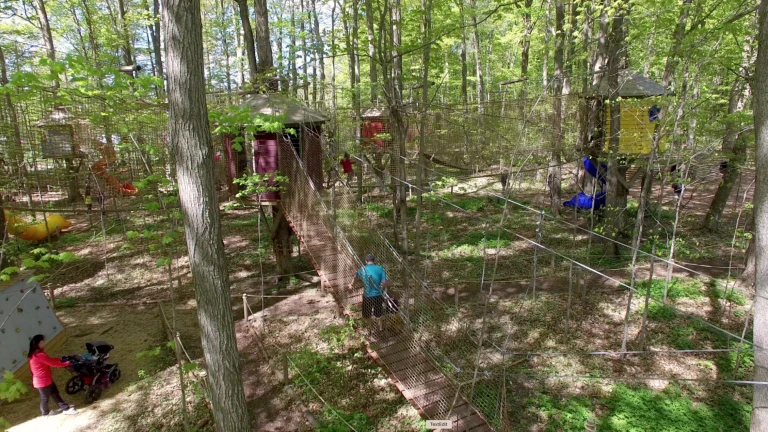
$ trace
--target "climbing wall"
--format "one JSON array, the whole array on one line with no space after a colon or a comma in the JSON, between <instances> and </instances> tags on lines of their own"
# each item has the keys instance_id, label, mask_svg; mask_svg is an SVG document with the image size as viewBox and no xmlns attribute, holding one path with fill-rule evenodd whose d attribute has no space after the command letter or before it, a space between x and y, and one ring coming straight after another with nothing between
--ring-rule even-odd
<instances>
[{"instance_id":1,"label":"climbing wall","mask_svg":"<svg viewBox=\"0 0 768 432\"><path fill-rule=\"evenodd\" d=\"M31 275L23 275L9 281L0 283L0 335L0 376L7 370L15 372L26 365L29 342L34 335L43 334L47 342L47 349L52 349L56 342L62 340L65 336L62 325L51 308L39 283L30 280Z\"/></svg>"}]
</instances>

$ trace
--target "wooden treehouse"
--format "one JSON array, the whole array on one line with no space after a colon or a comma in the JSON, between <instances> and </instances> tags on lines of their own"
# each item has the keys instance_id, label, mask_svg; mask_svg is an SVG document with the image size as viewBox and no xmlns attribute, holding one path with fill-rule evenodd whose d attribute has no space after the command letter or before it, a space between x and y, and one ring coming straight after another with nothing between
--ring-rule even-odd
<instances>
[{"instance_id":1,"label":"wooden treehouse","mask_svg":"<svg viewBox=\"0 0 768 432\"><path fill-rule=\"evenodd\" d=\"M223 137L226 168L226 181L231 194L235 194L238 188L233 179L243 176L249 169L255 174L270 174L278 172L290 179L292 166L281 165L280 160L299 158L314 188L319 191L323 186L323 125L328 120L325 116L301 103L279 94L268 93L246 95L240 106L249 108L255 114L274 116L281 116L284 128L281 132L266 132L258 133L249 138L238 152L234 143L237 136L227 135ZM284 275L292 273L291 255L292 251L291 238L293 232L280 206L281 194L277 191L268 191L257 197L260 204L271 206L274 219L270 230L280 274ZM282 155L283 152L291 152L296 155Z\"/></svg>"}]
</instances>

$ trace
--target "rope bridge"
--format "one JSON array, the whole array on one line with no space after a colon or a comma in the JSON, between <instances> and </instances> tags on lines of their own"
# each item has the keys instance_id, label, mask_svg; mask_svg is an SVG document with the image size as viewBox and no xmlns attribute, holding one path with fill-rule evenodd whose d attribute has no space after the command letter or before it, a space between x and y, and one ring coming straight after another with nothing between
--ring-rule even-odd
<instances>
[{"instance_id":1,"label":"rope bridge","mask_svg":"<svg viewBox=\"0 0 768 432\"><path fill-rule=\"evenodd\" d=\"M481 431L494 429L487 418L462 393L465 383L457 383L442 371L448 363L440 353L437 342L449 335L459 338L459 323L452 319L448 310L413 273L408 265L382 236L366 223L367 219L353 203L355 198L350 190L338 198L333 190L331 198L347 202L350 206L334 211L328 210L320 193L308 176L305 168L289 143L282 141L280 145L280 172L289 178L288 186L281 193L281 207L291 227L304 246L325 287L330 291L341 308L355 318L359 318L362 300L362 287L349 288L357 269L363 264L358 257L371 252L377 257L377 261L386 268L393 285L390 289L401 301L401 307L397 314L390 316L383 331L373 327L363 329L370 343L369 350L373 358L384 364L399 383L399 388L412 405L427 419L453 419L452 430Z\"/></svg>"}]
</instances>

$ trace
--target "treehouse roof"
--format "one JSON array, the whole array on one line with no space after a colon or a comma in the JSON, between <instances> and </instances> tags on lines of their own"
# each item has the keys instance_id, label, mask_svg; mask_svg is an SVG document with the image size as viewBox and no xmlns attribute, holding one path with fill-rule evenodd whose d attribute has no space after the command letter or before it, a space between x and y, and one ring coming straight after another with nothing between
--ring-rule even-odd
<instances>
[{"instance_id":1,"label":"treehouse roof","mask_svg":"<svg viewBox=\"0 0 768 432\"><path fill-rule=\"evenodd\" d=\"M361 119L369 119L384 118L389 116L389 112L387 108L375 107L371 107L364 110L361 114Z\"/></svg>"},{"instance_id":2,"label":"treehouse roof","mask_svg":"<svg viewBox=\"0 0 768 432\"><path fill-rule=\"evenodd\" d=\"M634 72L628 69L624 69L619 72L619 92L618 96L622 98L644 98L664 95L665 91L664 87L660 84L640 74ZM603 77L599 86L594 86L587 92L586 97L610 97L610 92L607 78Z\"/></svg>"},{"instance_id":3,"label":"treehouse roof","mask_svg":"<svg viewBox=\"0 0 768 432\"><path fill-rule=\"evenodd\" d=\"M281 115L285 118L284 122L286 126L291 126L305 124L317 124L327 122L328 118L300 102L279 94L271 93L266 94L253 94L244 96L242 106L246 106L251 108L256 112L263 114L276 116Z\"/></svg>"}]
</instances>

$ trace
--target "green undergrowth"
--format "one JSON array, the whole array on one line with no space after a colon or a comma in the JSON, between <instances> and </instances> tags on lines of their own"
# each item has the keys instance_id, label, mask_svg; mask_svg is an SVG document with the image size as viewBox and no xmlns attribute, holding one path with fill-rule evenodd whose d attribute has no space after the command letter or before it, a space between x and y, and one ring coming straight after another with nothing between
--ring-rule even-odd
<instances>
[{"instance_id":1,"label":"green undergrowth","mask_svg":"<svg viewBox=\"0 0 768 432\"><path fill-rule=\"evenodd\" d=\"M615 386L608 398L603 401L607 412L599 421L599 432L617 431L699 432L744 431L749 429L751 408L748 402L729 397L730 392L714 394L704 403L696 402L692 399L693 393L672 384L661 392L643 387Z\"/></svg>"},{"instance_id":2,"label":"green undergrowth","mask_svg":"<svg viewBox=\"0 0 768 432\"><path fill-rule=\"evenodd\" d=\"M596 418L597 430L603 432L727 432L748 431L750 422L751 407L747 393L722 388L720 392L703 393L697 390L671 383L662 392L642 386L633 386L617 384L607 394L588 397L584 395L562 395L547 391L530 398L525 402L526 417L540 425L542 430L548 432L583 432L588 418Z\"/></svg>"},{"instance_id":3,"label":"green undergrowth","mask_svg":"<svg viewBox=\"0 0 768 432\"><path fill-rule=\"evenodd\" d=\"M593 417L594 408L591 400L583 396L569 396L563 398L547 394L539 394L537 397L529 399L526 404L528 412L542 419L545 425L543 430L547 432L555 432L566 431L581 432L585 430L585 424L590 417Z\"/></svg>"},{"instance_id":4,"label":"green undergrowth","mask_svg":"<svg viewBox=\"0 0 768 432\"><path fill-rule=\"evenodd\" d=\"M706 294L705 286L699 281L694 279L680 278L673 278L670 282L667 291L667 299L674 301L682 298L693 299L705 298ZM664 293L666 285L665 279L654 279L650 285L650 294L652 298L661 301L664 299ZM649 281L645 281L637 282L635 286L641 296L647 292Z\"/></svg>"}]
</instances>

